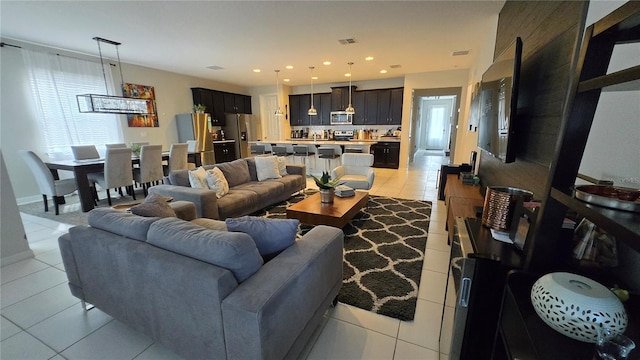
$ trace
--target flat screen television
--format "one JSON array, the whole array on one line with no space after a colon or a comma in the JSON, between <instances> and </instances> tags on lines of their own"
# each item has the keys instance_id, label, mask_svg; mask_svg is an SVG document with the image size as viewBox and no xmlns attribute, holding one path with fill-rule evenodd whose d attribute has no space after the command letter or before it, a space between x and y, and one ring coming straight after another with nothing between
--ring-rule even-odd
<instances>
[{"instance_id":1,"label":"flat screen television","mask_svg":"<svg viewBox=\"0 0 640 360\"><path fill-rule=\"evenodd\" d=\"M480 109L478 131L478 147L506 163L515 161L514 137L516 133L514 123L517 116L517 106L520 68L522 53L522 41L518 36L513 43L497 57L493 63L482 76L479 95L480 99Z\"/></svg>"}]
</instances>

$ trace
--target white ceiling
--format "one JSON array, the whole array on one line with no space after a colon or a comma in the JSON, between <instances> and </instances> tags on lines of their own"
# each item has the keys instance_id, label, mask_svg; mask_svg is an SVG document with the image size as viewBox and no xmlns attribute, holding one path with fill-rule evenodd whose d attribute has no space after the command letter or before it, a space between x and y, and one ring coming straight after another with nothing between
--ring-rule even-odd
<instances>
[{"instance_id":1,"label":"white ceiling","mask_svg":"<svg viewBox=\"0 0 640 360\"><path fill-rule=\"evenodd\" d=\"M248 87L275 84L274 69L281 69L280 80L289 78L291 86L308 84L310 80L309 66L315 66L316 84L349 81L344 75L348 70L347 62L353 61L353 81L403 77L405 74L468 68L474 62L480 47L495 34L497 16L505 0L485 1L13 1L1 0L0 5L0 33L3 38L26 41L94 55L98 54L97 44L92 38L96 36L123 43L119 47L120 61ZM102 44L104 58L116 58L115 46ZM451 52L469 49L469 55L452 57ZM338 39L355 38L356 44L342 45ZM221 66L222 70L212 70L205 68L212 65ZM374 61L364 61L365 56L374 56ZM326 60L333 62L329 67L321 64ZM254 68L262 68L262 73L253 73ZM379 74L380 69L388 69L388 74ZM286 65L294 65L293 71L285 69ZM389 65L401 65L393 70Z\"/></svg>"}]
</instances>

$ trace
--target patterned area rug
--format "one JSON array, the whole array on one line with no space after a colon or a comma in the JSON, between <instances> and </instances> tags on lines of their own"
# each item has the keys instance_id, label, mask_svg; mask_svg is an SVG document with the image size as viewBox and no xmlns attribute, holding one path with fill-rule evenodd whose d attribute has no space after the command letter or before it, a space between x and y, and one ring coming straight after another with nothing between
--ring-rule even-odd
<instances>
[{"instance_id":1,"label":"patterned area rug","mask_svg":"<svg viewBox=\"0 0 640 360\"><path fill-rule=\"evenodd\" d=\"M409 200L371 195L369 203L343 230L345 234L344 247L344 284L338 296L340 302L405 321L412 321L414 317L427 239L431 208L431 202L427 201ZM303 199L306 195L298 195L281 204L266 209L255 215L278 218L286 218L286 207ZM301 226L301 233L308 231L313 226Z\"/></svg>"}]
</instances>

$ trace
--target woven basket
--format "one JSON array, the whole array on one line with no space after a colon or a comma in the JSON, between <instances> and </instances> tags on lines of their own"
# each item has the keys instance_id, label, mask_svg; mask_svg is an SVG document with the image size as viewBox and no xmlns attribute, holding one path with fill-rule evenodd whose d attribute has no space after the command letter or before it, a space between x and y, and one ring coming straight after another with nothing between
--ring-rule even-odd
<instances>
[{"instance_id":1,"label":"woven basket","mask_svg":"<svg viewBox=\"0 0 640 360\"><path fill-rule=\"evenodd\" d=\"M482 218L482 224L490 228L500 231L509 231L511 226L511 222L519 197L526 201L530 201L533 197L533 193L521 189L509 187L487 187Z\"/></svg>"}]
</instances>

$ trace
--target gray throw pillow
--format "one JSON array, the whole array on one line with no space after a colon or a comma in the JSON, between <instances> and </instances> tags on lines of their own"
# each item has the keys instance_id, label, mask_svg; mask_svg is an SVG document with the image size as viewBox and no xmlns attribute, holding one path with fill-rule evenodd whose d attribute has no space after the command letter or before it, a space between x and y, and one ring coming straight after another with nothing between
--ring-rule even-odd
<instances>
[{"instance_id":1,"label":"gray throw pillow","mask_svg":"<svg viewBox=\"0 0 640 360\"><path fill-rule=\"evenodd\" d=\"M138 205L131 207L131 212L136 215L148 217L176 217L176 213L168 204L164 197L154 193L150 193L145 199L144 202Z\"/></svg>"},{"instance_id":2,"label":"gray throw pillow","mask_svg":"<svg viewBox=\"0 0 640 360\"><path fill-rule=\"evenodd\" d=\"M299 223L298 219L272 219L249 216L235 218L227 218L225 221L228 231L245 233L251 236L265 262L271 259L290 246L294 244Z\"/></svg>"}]
</instances>

